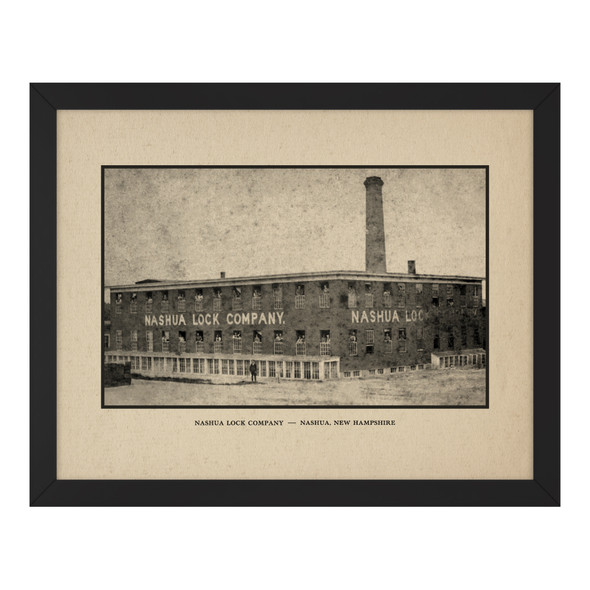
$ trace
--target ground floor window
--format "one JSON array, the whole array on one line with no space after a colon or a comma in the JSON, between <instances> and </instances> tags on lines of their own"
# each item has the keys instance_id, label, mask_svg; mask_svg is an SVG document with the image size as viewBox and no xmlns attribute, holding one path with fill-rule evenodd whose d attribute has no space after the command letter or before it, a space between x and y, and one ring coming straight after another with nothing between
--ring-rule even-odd
<instances>
[{"instance_id":1,"label":"ground floor window","mask_svg":"<svg viewBox=\"0 0 590 590\"><path fill-rule=\"evenodd\" d=\"M268 371L269 373L269 377L275 377L276 375L276 366L275 361L269 361Z\"/></svg>"},{"instance_id":2,"label":"ground floor window","mask_svg":"<svg viewBox=\"0 0 590 590\"><path fill-rule=\"evenodd\" d=\"M236 374L239 375L244 375L244 361L242 360L237 360L236 363Z\"/></svg>"},{"instance_id":3,"label":"ground floor window","mask_svg":"<svg viewBox=\"0 0 590 590\"><path fill-rule=\"evenodd\" d=\"M293 363L290 361L286 361L285 364L285 377L287 378L291 378L292 376L292 371Z\"/></svg>"},{"instance_id":4,"label":"ground floor window","mask_svg":"<svg viewBox=\"0 0 590 590\"><path fill-rule=\"evenodd\" d=\"M294 362L294 378L296 379L300 379L301 377L301 363L299 362Z\"/></svg>"},{"instance_id":5,"label":"ground floor window","mask_svg":"<svg viewBox=\"0 0 590 590\"><path fill-rule=\"evenodd\" d=\"M311 363L309 362L304 362L304 378L307 379L311 379Z\"/></svg>"},{"instance_id":6,"label":"ground floor window","mask_svg":"<svg viewBox=\"0 0 590 590\"><path fill-rule=\"evenodd\" d=\"M193 359L193 371L194 373L203 374L205 370L205 359Z\"/></svg>"},{"instance_id":7,"label":"ground floor window","mask_svg":"<svg viewBox=\"0 0 590 590\"><path fill-rule=\"evenodd\" d=\"M312 378L315 379L319 379L319 363L317 362L313 362L312 365Z\"/></svg>"}]
</instances>

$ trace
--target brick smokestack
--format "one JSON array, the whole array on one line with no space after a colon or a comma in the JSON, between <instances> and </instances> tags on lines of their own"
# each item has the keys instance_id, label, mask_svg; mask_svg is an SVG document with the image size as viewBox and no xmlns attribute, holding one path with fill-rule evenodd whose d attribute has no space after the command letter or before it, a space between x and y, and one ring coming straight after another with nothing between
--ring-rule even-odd
<instances>
[{"instance_id":1,"label":"brick smokestack","mask_svg":"<svg viewBox=\"0 0 590 590\"><path fill-rule=\"evenodd\" d=\"M368 177L364 182L366 189L366 272L386 273L386 262L385 243L382 187L384 183L380 177Z\"/></svg>"}]
</instances>

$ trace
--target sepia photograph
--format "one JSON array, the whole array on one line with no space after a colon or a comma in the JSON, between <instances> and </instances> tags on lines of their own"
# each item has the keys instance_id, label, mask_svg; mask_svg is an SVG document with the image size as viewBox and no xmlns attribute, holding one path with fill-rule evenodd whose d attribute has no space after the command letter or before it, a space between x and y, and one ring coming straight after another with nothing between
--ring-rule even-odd
<instances>
[{"instance_id":1,"label":"sepia photograph","mask_svg":"<svg viewBox=\"0 0 590 590\"><path fill-rule=\"evenodd\" d=\"M489 407L487 381L487 238L488 166L302 167L103 166L103 407Z\"/></svg>"}]
</instances>

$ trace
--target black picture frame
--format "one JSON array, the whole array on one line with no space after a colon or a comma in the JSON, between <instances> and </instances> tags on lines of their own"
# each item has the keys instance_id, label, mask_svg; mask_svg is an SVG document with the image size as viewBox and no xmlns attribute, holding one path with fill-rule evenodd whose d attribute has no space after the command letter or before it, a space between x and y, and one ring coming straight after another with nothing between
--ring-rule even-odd
<instances>
[{"instance_id":1,"label":"black picture frame","mask_svg":"<svg viewBox=\"0 0 590 590\"><path fill-rule=\"evenodd\" d=\"M560 89L559 83L477 84L70 84L34 83L30 85L30 277L31 283L30 302L30 506L560 506L560 321L544 322L545 309L560 308L560 282L545 280L540 268L551 268L554 276L560 276ZM168 109L437 109L524 109L534 111L534 236L543 236L534 242L534 476L529 480L57 480L57 352L56 299L57 111L61 109Z\"/></svg>"}]
</instances>

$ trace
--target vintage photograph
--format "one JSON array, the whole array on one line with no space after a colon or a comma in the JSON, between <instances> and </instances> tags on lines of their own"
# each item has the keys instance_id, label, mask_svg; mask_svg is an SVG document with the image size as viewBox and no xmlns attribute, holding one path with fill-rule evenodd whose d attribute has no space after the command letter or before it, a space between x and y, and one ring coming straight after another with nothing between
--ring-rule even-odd
<instances>
[{"instance_id":1,"label":"vintage photograph","mask_svg":"<svg viewBox=\"0 0 590 590\"><path fill-rule=\"evenodd\" d=\"M487 368L487 235L488 169L484 166L450 167L159 167L103 166L103 407L488 407Z\"/></svg>"}]
</instances>

